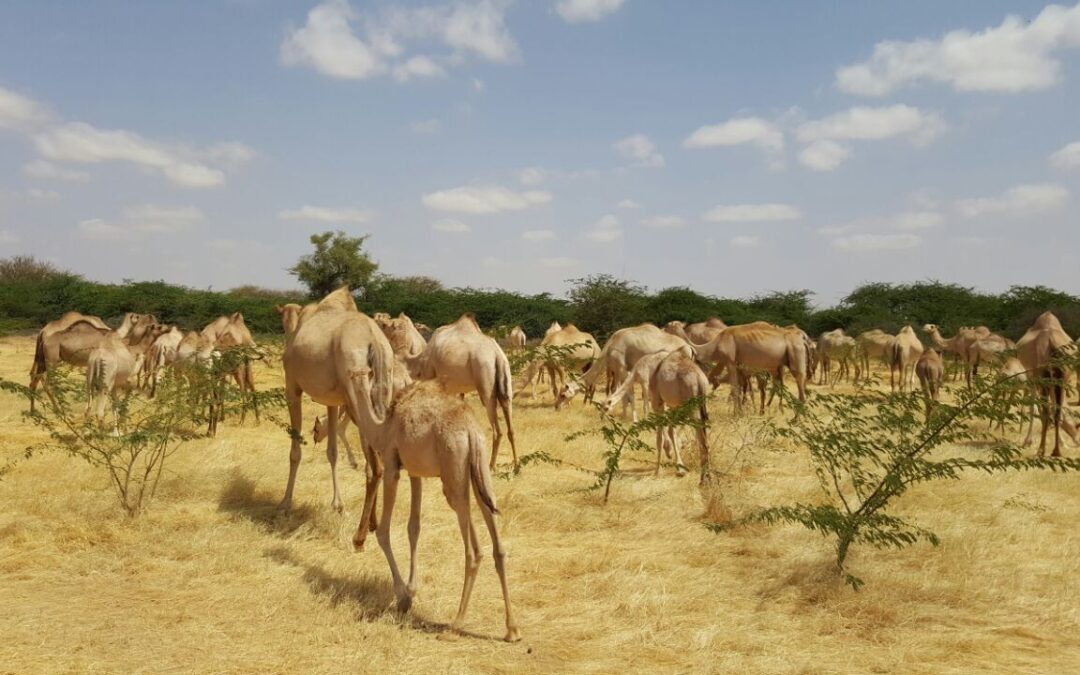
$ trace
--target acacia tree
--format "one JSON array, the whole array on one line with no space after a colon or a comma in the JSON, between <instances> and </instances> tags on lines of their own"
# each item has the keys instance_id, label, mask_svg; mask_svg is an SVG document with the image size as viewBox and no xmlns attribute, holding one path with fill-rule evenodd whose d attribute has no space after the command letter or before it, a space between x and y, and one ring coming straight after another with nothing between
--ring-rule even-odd
<instances>
[{"instance_id":1,"label":"acacia tree","mask_svg":"<svg viewBox=\"0 0 1080 675\"><path fill-rule=\"evenodd\" d=\"M347 286L362 297L366 294L378 266L362 248L369 235L350 237L341 231L312 234L310 240L315 249L313 253L301 257L289 271L308 287L310 295L314 298L321 298L342 286Z\"/></svg>"}]
</instances>

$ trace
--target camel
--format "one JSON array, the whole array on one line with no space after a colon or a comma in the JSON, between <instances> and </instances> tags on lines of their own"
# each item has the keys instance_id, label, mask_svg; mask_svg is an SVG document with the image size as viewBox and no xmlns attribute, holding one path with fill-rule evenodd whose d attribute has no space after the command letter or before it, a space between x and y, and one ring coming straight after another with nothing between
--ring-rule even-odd
<instances>
[{"instance_id":1,"label":"camel","mask_svg":"<svg viewBox=\"0 0 1080 675\"><path fill-rule=\"evenodd\" d=\"M684 351L691 356L694 349L684 339L663 331L654 325L647 323L635 327L625 328L615 331L591 365L579 381L571 380L564 383L556 399L556 410L570 400L580 391L594 388L602 375L608 375L610 382L621 383L634 367L639 359L646 355L659 352ZM624 399L632 412L635 422L637 418L632 389Z\"/></svg>"},{"instance_id":2,"label":"camel","mask_svg":"<svg viewBox=\"0 0 1080 675\"><path fill-rule=\"evenodd\" d=\"M969 355L969 349L972 343L976 341L981 333L987 337L991 332L983 326L976 329L962 326L953 337L946 339L942 336L939 326L935 324L925 324L922 329L930 338L934 347L944 353L953 354L962 365L965 377L965 383L969 386L971 385L972 371L971 361Z\"/></svg>"},{"instance_id":3,"label":"camel","mask_svg":"<svg viewBox=\"0 0 1080 675\"><path fill-rule=\"evenodd\" d=\"M511 329L507 339L507 345L509 350L517 350L525 348L527 337L521 326L517 325Z\"/></svg>"},{"instance_id":4,"label":"camel","mask_svg":"<svg viewBox=\"0 0 1080 675\"><path fill-rule=\"evenodd\" d=\"M78 313L68 312L59 320L49 324L39 332L36 343L34 360L30 373L30 391L34 392L41 385L49 396L47 377L49 369L62 362L79 367L85 367L90 354L111 331L99 318L93 317L67 322ZM157 322L151 315L127 313L115 332L119 338L129 344L135 344L142 340L149 325ZM31 412L35 407L35 400L31 396ZM63 323L67 323L66 327L58 329Z\"/></svg>"},{"instance_id":5,"label":"camel","mask_svg":"<svg viewBox=\"0 0 1080 675\"><path fill-rule=\"evenodd\" d=\"M1009 413L1015 405L1020 404L1021 391L1030 387L1029 379L1025 367L1017 357L1007 357L998 368L998 381L1010 380L1015 382L1015 386L1005 389L1002 402L1003 408L1002 412ZM1029 424L1028 439L1033 435L1033 426L1035 414L1035 404L1033 399L1026 416ZM999 430L1005 431L1005 419L1000 419L998 425ZM1022 416L1019 430L1022 434L1024 425ZM991 421L988 430L993 428L993 421Z\"/></svg>"},{"instance_id":6,"label":"camel","mask_svg":"<svg viewBox=\"0 0 1080 675\"><path fill-rule=\"evenodd\" d=\"M803 339L794 331L789 331L761 321L730 327L720 333L707 345L694 345L699 363L706 364L715 363L717 367L727 369L736 415L741 413L745 379L749 374L764 372L779 380L782 367L787 367L792 373L796 381L799 400L805 401L808 354ZM764 393L761 412L764 413Z\"/></svg>"},{"instance_id":7,"label":"camel","mask_svg":"<svg viewBox=\"0 0 1080 675\"><path fill-rule=\"evenodd\" d=\"M879 329L872 329L859 334L857 341L860 353L863 377L868 380L871 374L870 365L870 358L876 357L887 363L891 357L893 343L895 337Z\"/></svg>"},{"instance_id":8,"label":"camel","mask_svg":"<svg viewBox=\"0 0 1080 675\"><path fill-rule=\"evenodd\" d=\"M970 364L972 378L977 377L980 365L1000 363L1005 356L1005 352L1015 347L1015 343L1002 336L992 333L988 335L978 335L969 343L966 356L966 362Z\"/></svg>"},{"instance_id":9,"label":"camel","mask_svg":"<svg viewBox=\"0 0 1080 675\"><path fill-rule=\"evenodd\" d=\"M890 364L890 387L895 393L898 384L900 393L910 390L914 383L915 375L915 366L925 350L911 326L905 326L897 334L893 343ZM896 382L894 376L899 371L899 383Z\"/></svg>"},{"instance_id":10,"label":"camel","mask_svg":"<svg viewBox=\"0 0 1080 675\"><path fill-rule=\"evenodd\" d=\"M289 478L280 508L287 509L291 507L296 477L301 458L302 397L305 392L315 402L327 407L327 457L330 464L333 489L332 507L339 512L342 508L336 473L337 449L337 426L339 407L345 407L349 416L366 439L376 431L366 423L371 414L383 415L390 405L393 392L392 379L394 356L388 340L373 320L358 310L348 289L343 287L329 294L318 303L304 307L294 304L275 307L282 318L286 344L283 359L285 378L285 394L289 412L291 440ZM373 527L376 490L381 470L367 442L362 446L372 474L368 477L363 519L370 519ZM370 395L360 396L349 373L360 367L371 368L374 380Z\"/></svg>"},{"instance_id":11,"label":"camel","mask_svg":"<svg viewBox=\"0 0 1080 675\"><path fill-rule=\"evenodd\" d=\"M132 385L131 377L138 374L138 360L136 351L126 343L118 331L109 331L87 357L86 385L87 397L86 414L100 420L104 419L106 402L112 400L116 430L119 431L119 421L115 407L115 399L118 393L129 391ZM147 326L146 337L151 341L167 331L168 327L154 323Z\"/></svg>"},{"instance_id":12,"label":"camel","mask_svg":"<svg viewBox=\"0 0 1080 675\"><path fill-rule=\"evenodd\" d=\"M854 362L854 374L853 381L858 382L860 375L861 365L858 342L852 337L845 334L841 327L834 330L822 333L817 342L817 350L820 361L821 370L819 383L835 385L836 382L846 379L850 372L852 362ZM834 361L838 364L836 375L832 377L832 365Z\"/></svg>"},{"instance_id":13,"label":"camel","mask_svg":"<svg viewBox=\"0 0 1080 675\"><path fill-rule=\"evenodd\" d=\"M220 316L200 331L203 338L210 340L217 352L222 353L236 347L254 349L256 345L241 312L236 312L229 316ZM242 360L231 374L240 390L241 396L250 395L257 423L260 418L255 391L251 358L245 354ZM246 414L246 405L241 412L241 424Z\"/></svg>"},{"instance_id":14,"label":"camel","mask_svg":"<svg viewBox=\"0 0 1080 675\"><path fill-rule=\"evenodd\" d=\"M402 311L397 318L391 318L383 313L377 314L375 320L387 337L396 356L402 359L415 358L426 348L427 342L410 318Z\"/></svg>"},{"instance_id":15,"label":"camel","mask_svg":"<svg viewBox=\"0 0 1080 675\"><path fill-rule=\"evenodd\" d=\"M177 326L172 326L168 331L158 336L151 345L144 360L143 373L144 385L149 387L149 394L151 398L155 397L157 385L162 369L170 365L176 361L178 348L185 335Z\"/></svg>"},{"instance_id":16,"label":"camel","mask_svg":"<svg viewBox=\"0 0 1080 675\"><path fill-rule=\"evenodd\" d=\"M495 469L502 433L498 417L498 408L502 409L507 428L507 434L511 447L513 465L518 463L512 416L513 387L509 362L504 352L495 340L482 332L471 313L467 313L453 323L436 329L426 348L419 356L406 360L414 379L438 379L449 392L463 395L473 391L477 392L486 411L492 430L491 468Z\"/></svg>"},{"instance_id":17,"label":"camel","mask_svg":"<svg viewBox=\"0 0 1080 675\"><path fill-rule=\"evenodd\" d=\"M545 332L545 337L549 336L559 331L563 328L558 321L553 321Z\"/></svg>"},{"instance_id":18,"label":"camel","mask_svg":"<svg viewBox=\"0 0 1080 675\"><path fill-rule=\"evenodd\" d=\"M1060 357L1072 353L1076 348L1072 340L1064 330L1056 316L1048 311L1039 316L1032 326L1016 344L1017 357L1030 378L1032 389L1036 399L1042 426L1038 456L1042 457L1045 452L1046 438L1051 422L1054 428L1054 446L1051 456L1060 457L1060 427L1064 422L1067 432L1075 438L1076 430L1068 419L1061 416L1064 402L1064 393L1069 383L1070 371L1055 360ZM1024 445L1030 444L1033 430L1029 429Z\"/></svg>"},{"instance_id":19,"label":"camel","mask_svg":"<svg viewBox=\"0 0 1080 675\"><path fill-rule=\"evenodd\" d=\"M485 444L482 429L464 401L435 381L420 381L401 392L385 415L378 415L369 408L360 406L363 427L370 430L370 443L381 458L384 469L382 476L384 500L383 512L376 530L377 539L390 567L399 611L409 611L417 590L417 563L416 550L419 536L423 478L440 478L444 495L457 517L465 552L465 571L463 589L457 613L450 626L450 631L461 632L479 565L479 542L470 515L470 491L475 495L491 539L495 566L500 581L505 608L506 630L504 638L508 643L520 640L520 633L511 606L505 569L506 553L497 526L498 514L490 470L484 456ZM390 533L401 468L410 473L411 505L408 527L410 554L408 583L402 577L392 550ZM350 371L362 398L373 398L369 367L361 366ZM362 548L369 526L362 517L354 537L354 547ZM440 327L433 336L432 343L436 342Z\"/></svg>"},{"instance_id":20,"label":"camel","mask_svg":"<svg viewBox=\"0 0 1080 675\"><path fill-rule=\"evenodd\" d=\"M608 412L625 397L636 382L641 384L654 412L661 412L667 408L676 408L695 398L699 398L699 416L704 425L708 423L706 400L710 391L709 381L694 359L684 351L650 353L638 360L632 371L602 405L604 412ZM659 475L662 452L670 458L674 450L677 476L685 476L685 469L674 427L658 428L656 433L657 457L654 475ZM702 427L695 430L700 456L701 472L700 483L705 484L708 475L709 453L706 430Z\"/></svg>"},{"instance_id":21,"label":"camel","mask_svg":"<svg viewBox=\"0 0 1080 675\"><path fill-rule=\"evenodd\" d=\"M915 373L919 380L926 404L926 414L929 421L932 402L939 400L940 389L944 375L944 363L939 353L934 348L928 348L920 356L915 366Z\"/></svg>"},{"instance_id":22,"label":"camel","mask_svg":"<svg viewBox=\"0 0 1080 675\"><path fill-rule=\"evenodd\" d=\"M531 362L514 386L515 395L532 386L540 374L546 371L549 377L553 399L558 399L559 385L567 380L564 364L579 369L586 366L599 356L601 350L592 334L580 330L573 324L568 324L559 330L547 333L540 344L540 348L551 347L565 348L564 357L559 360L538 360Z\"/></svg>"},{"instance_id":23,"label":"camel","mask_svg":"<svg viewBox=\"0 0 1080 675\"><path fill-rule=\"evenodd\" d=\"M703 344L709 342L721 331L728 327L720 319L713 317L704 322L693 323L688 325L680 321L670 321L664 326L665 331L683 338L689 343Z\"/></svg>"}]
</instances>

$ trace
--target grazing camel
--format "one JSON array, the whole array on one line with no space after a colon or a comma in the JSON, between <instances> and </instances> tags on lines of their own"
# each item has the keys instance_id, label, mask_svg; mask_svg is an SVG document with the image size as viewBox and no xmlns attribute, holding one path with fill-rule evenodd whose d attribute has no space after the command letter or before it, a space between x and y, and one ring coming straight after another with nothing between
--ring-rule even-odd
<instances>
[{"instance_id":1,"label":"grazing camel","mask_svg":"<svg viewBox=\"0 0 1080 675\"><path fill-rule=\"evenodd\" d=\"M1001 402L1003 413L1010 413L1013 407L1019 404L1022 397L1021 391L1030 388L1030 384L1025 367L1016 357L1007 357L1001 364L997 373L999 380L1012 380L1017 384L1013 387L1005 388ZM1033 426L1035 414L1035 404L1033 399L1026 416L1029 424L1028 439L1033 435ZM998 429L1004 432L1005 428L1005 419L1001 418L998 424ZM1019 427L1019 432L1023 433L1024 420L1022 416ZM989 423L988 430L993 428L993 421Z\"/></svg>"},{"instance_id":2,"label":"grazing camel","mask_svg":"<svg viewBox=\"0 0 1080 675\"><path fill-rule=\"evenodd\" d=\"M944 363L939 353L934 348L928 348L920 356L915 366L915 373L919 380L926 404L926 414L929 419L932 402L939 400L940 389L944 375Z\"/></svg>"},{"instance_id":3,"label":"grazing camel","mask_svg":"<svg viewBox=\"0 0 1080 675\"><path fill-rule=\"evenodd\" d=\"M1054 447L1051 456L1060 457L1060 425L1065 422L1067 432L1075 438L1076 432L1068 418L1061 417L1064 397L1070 374L1069 370L1055 361L1060 357L1073 352L1076 348L1072 340L1064 330L1056 316L1050 312L1044 312L1016 344L1017 357L1032 381L1032 389L1036 399L1042 426L1038 456L1042 457L1045 452L1046 438L1051 422L1054 428ZM1030 444L1033 429L1029 429L1024 445Z\"/></svg>"},{"instance_id":4,"label":"grazing camel","mask_svg":"<svg viewBox=\"0 0 1080 675\"><path fill-rule=\"evenodd\" d=\"M871 374L870 363L873 356L887 364L891 358L894 337L880 329L872 329L859 334L857 341L860 352L861 362L861 370L864 378L869 379Z\"/></svg>"},{"instance_id":5,"label":"grazing camel","mask_svg":"<svg viewBox=\"0 0 1080 675\"><path fill-rule=\"evenodd\" d=\"M641 384L654 412L661 412L667 408L676 408L695 398L700 398L699 413L702 423L707 424L709 419L706 404L710 388L707 378L692 356L683 351L652 353L639 359L632 371L601 406L606 414L626 396L635 383ZM685 476L685 469L674 428L669 426L657 430L656 437L657 457L655 475L659 475L662 452L670 458L673 450L676 463L676 475ZM699 449L701 474L700 483L704 484L708 479L709 453L706 429L702 427L694 430Z\"/></svg>"},{"instance_id":6,"label":"grazing camel","mask_svg":"<svg viewBox=\"0 0 1080 675\"><path fill-rule=\"evenodd\" d=\"M549 377L553 399L557 399L559 387L567 378L564 365L570 366L577 370L586 366L599 356L601 350L592 334L580 330L573 324L569 324L557 331L547 333L540 344L541 348L548 347L556 347L565 348L564 358L557 361L553 359L532 361L514 386L515 396L533 385L540 374L546 371Z\"/></svg>"},{"instance_id":7,"label":"grazing camel","mask_svg":"<svg viewBox=\"0 0 1080 675\"><path fill-rule=\"evenodd\" d=\"M117 430L120 421L116 418L115 401L117 394L128 391L132 388L132 376L137 375L139 366L138 353L133 347L124 341L117 331L109 331L89 355L87 360L86 383L87 400L86 414L100 420L104 418L107 401L112 400ZM146 327L145 339L151 342L170 328L154 323Z\"/></svg>"},{"instance_id":8,"label":"grazing camel","mask_svg":"<svg viewBox=\"0 0 1080 675\"><path fill-rule=\"evenodd\" d=\"M507 339L507 345L509 350L516 350L523 349L527 342L527 336L520 325L516 325L511 330Z\"/></svg>"},{"instance_id":9,"label":"grazing camel","mask_svg":"<svg viewBox=\"0 0 1080 675\"><path fill-rule=\"evenodd\" d=\"M220 316L202 330L201 335L212 343L216 352L223 353L233 348L243 348L254 349L256 344L244 320L242 313L236 312L229 316ZM231 374L240 390L241 396L250 395L257 423L260 418L255 391L251 358L246 355ZM246 405L241 412L241 424L246 416Z\"/></svg>"},{"instance_id":10,"label":"grazing camel","mask_svg":"<svg viewBox=\"0 0 1080 675\"><path fill-rule=\"evenodd\" d=\"M396 356L402 359L415 358L426 348L427 342L410 318L402 311L398 317L393 319L383 313L377 314L375 320L387 337Z\"/></svg>"},{"instance_id":11,"label":"grazing camel","mask_svg":"<svg viewBox=\"0 0 1080 675\"><path fill-rule=\"evenodd\" d=\"M449 392L463 395L473 391L477 392L486 411L493 435L491 459L491 468L495 469L502 433L498 417L498 408L502 409L507 428L507 436L511 446L513 465L518 462L512 418L513 387L509 362L502 349L494 339L484 334L471 313L464 315L453 323L436 329L424 351L418 357L406 360L414 379L438 379Z\"/></svg>"},{"instance_id":12,"label":"grazing camel","mask_svg":"<svg viewBox=\"0 0 1080 675\"><path fill-rule=\"evenodd\" d=\"M767 373L774 379L780 379L782 367L787 367L792 373L796 381L799 400L805 401L808 353L801 337L771 324L761 321L730 327L719 334L707 345L695 345L699 362L703 364L715 364L719 368L727 369L736 414L741 414L745 379L748 375L759 372ZM763 394L761 412L764 413L764 398Z\"/></svg>"},{"instance_id":13,"label":"grazing camel","mask_svg":"<svg viewBox=\"0 0 1080 675\"><path fill-rule=\"evenodd\" d=\"M43 386L49 394L47 378L49 369L62 362L79 367L85 367L90 354L111 331L101 320L95 317L74 320L61 329L56 328L78 313L70 312L59 320L48 324L37 336L34 359L30 372L30 391L35 392L38 386ZM114 333L128 344L135 344L142 340L149 325L157 322L149 315L127 313ZM31 411L34 410L35 400L31 397Z\"/></svg>"},{"instance_id":14,"label":"grazing camel","mask_svg":"<svg viewBox=\"0 0 1080 675\"><path fill-rule=\"evenodd\" d=\"M895 392L898 384L900 392L908 391L913 387L915 378L915 367L925 349L911 326L905 326L895 337L892 348L892 353L890 361L890 389ZM895 375L899 371L899 384L895 379Z\"/></svg>"},{"instance_id":15,"label":"grazing camel","mask_svg":"<svg viewBox=\"0 0 1080 675\"><path fill-rule=\"evenodd\" d=\"M376 536L389 564L399 611L409 611L417 591L417 546L420 529L422 478L441 478L443 495L457 516L465 551L465 571L463 589L457 613L450 626L450 631L461 631L479 566L479 543L470 512L470 492L474 493L491 538L495 567L500 581L505 608L506 632L504 639L508 642L520 641L520 633L511 606L505 569L506 553L497 527L497 510L490 470L484 456L486 448L482 430L466 403L446 390L438 381L416 382L399 394L385 416L378 416L368 408L360 406L364 427L371 430L370 443L382 460L384 505ZM408 527L410 554L408 583L403 579L392 550L390 533L401 468L410 473L411 505ZM361 397L372 397L369 368L363 366L351 371ZM362 518L354 537L354 547L362 548L369 525Z\"/></svg>"},{"instance_id":16,"label":"grazing camel","mask_svg":"<svg viewBox=\"0 0 1080 675\"><path fill-rule=\"evenodd\" d=\"M393 392L392 378L394 358L389 342L373 320L358 310L348 288L341 288L329 294L318 303L303 307L293 304L276 307L282 318L286 344L283 359L285 378L285 394L289 412L291 437L289 477L280 508L287 509L291 506L296 476L301 459L302 397L305 392L315 402L327 407L327 457L330 464L333 489L332 507L339 512L342 508L336 473L338 408L343 407L366 439L375 431L365 423L371 414L383 415L390 405ZM370 519L373 527L376 490L381 470L367 443L363 443L365 455L371 471L366 488L363 519ZM374 380L370 395L359 395L349 373L360 367L371 368Z\"/></svg>"},{"instance_id":17,"label":"grazing camel","mask_svg":"<svg viewBox=\"0 0 1080 675\"><path fill-rule=\"evenodd\" d=\"M580 391L594 388L602 375L608 375L610 382L621 383L643 356L659 352L684 351L691 356L694 348L681 338L663 331L654 325L647 323L638 326L617 330L609 339L597 357L579 381L571 380L564 383L556 399L556 410L570 400ZM624 399L631 409L635 422L637 418L632 389Z\"/></svg>"},{"instance_id":18,"label":"grazing camel","mask_svg":"<svg viewBox=\"0 0 1080 675\"><path fill-rule=\"evenodd\" d=\"M834 385L838 381L846 379L850 374L852 363L854 361L854 374L853 381L859 381L861 364L858 343L855 338L845 334L841 327L834 330L823 332L817 342L817 351L819 358L821 370L819 383ZM835 361L838 366L834 377L832 371L832 365Z\"/></svg>"}]
</instances>

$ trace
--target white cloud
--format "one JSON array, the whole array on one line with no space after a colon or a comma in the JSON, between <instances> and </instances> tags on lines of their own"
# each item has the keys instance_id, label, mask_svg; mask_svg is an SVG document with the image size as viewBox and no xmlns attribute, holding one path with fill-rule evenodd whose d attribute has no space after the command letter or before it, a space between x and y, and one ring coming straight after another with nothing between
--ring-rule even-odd
<instances>
[{"instance_id":1,"label":"white cloud","mask_svg":"<svg viewBox=\"0 0 1080 675\"><path fill-rule=\"evenodd\" d=\"M7 244L13 244L21 242L21 237L15 233L5 229L6 230L0 230L0 245Z\"/></svg>"},{"instance_id":2,"label":"white cloud","mask_svg":"<svg viewBox=\"0 0 1080 675\"><path fill-rule=\"evenodd\" d=\"M28 196L34 199L46 201L53 201L59 199L61 195L57 192L52 190L46 190L38 188L31 188L26 191Z\"/></svg>"},{"instance_id":3,"label":"white cloud","mask_svg":"<svg viewBox=\"0 0 1080 675\"><path fill-rule=\"evenodd\" d=\"M610 243L618 240L622 238L623 232L617 217L611 214L607 214L601 218L594 224L592 228L586 231L583 236L587 239L596 243Z\"/></svg>"},{"instance_id":4,"label":"white cloud","mask_svg":"<svg viewBox=\"0 0 1080 675\"><path fill-rule=\"evenodd\" d=\"M531 230L523 232L521 236L525 241L536 242L552 240L556 239L556 234L552 230L546 229L541 229L537 230Z\"/></svg>"},{"instance_id":5,"label":"white cloud","mask_svg":"<svg viewBox=\"0 0 1080 675\"><path fill-rule=\"evenodd\" d=\"M539 265L546 268L557 269L567 268L576 266L578 262L576 259L568 257L552 257L550 258L540 258L538 261Z\"/></svg>"},{"instance_id":6,"label":"white cloud","mask_svg":"<svg viewBox=\"0 0 1080 675\"><path fill-rule=\"evenodd\" d=\"M643 219L641 223L647 227L658 229L670 229L684 227L685 221L681 216L675 215L659 215Z\"/></svg>"},{"instance_id":7,"label":"white cloud","mask_svg":"<svg viewBox=\"0 0 1080 675\"><path fill-rule=\"evenodd\" d=\"M955 204L956 211L964 217L972 218L990 215L1025 216L1061 207L1068 200L1069 192L1066 188L1052 184L1030 184L1016 186L995 197L978 198L958 200Z\"/></svg>"},{"instance_id":8,"label":"white cloud","mask_svg":"<svg viewBox=\"0 0 1080 675\"><path fill-rule=\"evenodd\" d=\"M770 222L799 220L803 215L798 208L786 204L772 203L758 204L719 205L702 215L703 220L709 222Z\"/></svg>"},{"instance_id":9,"label":"white cloud","mask_svg":"<svg viewBox=\"0 0 1080 675\"><path fill-rule=\"evenodd\" d=\"M309 11L304 27L291 29L279 49L282 65L309 67L327 76L342 79L364 79L389 74L399 81L446 76L444 64L460 65L467 54L498 63L507 63L517 59L518 49L504 22L505 3L498 0L460 0L442 5L405 8L391 6L381 12L362 15L354 10L347 0L326 0ZM406 55L406 46L416 42L427 48L441 46L450 52L436 57L424 54Z\"/></svg>"},{"instance_id":10,"label":"white cloud","mask_svg":"<svg viewBox=\"0 0 1080 675\"><path fill-rule=\"evenodd\" d=\"M410 126L413 133L420 134L430 134L435 133L440 129L441 125L440 120L432 118L428 120L413 122Z\"/></svg>"},{"instance_id":11,"label":"white cloud","mask_svg":"<svg viewBox=\"0 0 1080 675\"><path fill-rule=\"evenodd\" d=\"M925 81L948 84L958 91L976 91L1010 93L1046 89L1060 82L1061 63L1054 55L1054 51L1080 46L1080 4L1070 8L1054 5L1047 6L1030 22L1016 16L1007 16L999 26L973 33L967 30L953 30L937 40L883 41L875 45L872 56L866 61L837 69L836 86L844 92L865 96L884 96L902 87Z\"/></svg>"},{"instance_id":12,"label":"white cloud","mask_svg":"<svg viewBox=\"0 0 1080 675\"><path fill-rule=\"evenodd\" d=\"M927 229L939 226L946 221L943 215L934 211L918 211L898 214L892 218L891 225L897 229L912 230Z\"/></svg>"},{"instance_id":13,"label":"white cloud","mask_svg":"<svg viewBox=\"0 0 1080 675\"><path fill-rule=\"evenodd\" d=\"M481 79L473 77L472 80L472 85L473 91L478 93L485 91L485 83Z\"/></svg>"},{"instance_id":14,"label":"white cloud","mask_svg":"<svg viewBox=\"0 0 1080 675\"><path fill-rule=\"evenodd\" d=\"M148 235L163 234L173 234L187 230L191 226L204 220L203 212L194 207L169 207L149 204L126 207L118 221L109 221L99 218L87 219L78 223L77 228L80 236L85 239L123 241L131 241Z\"/></svg>"},{"instance_id":15,"label":"white cloud","mask_svg":"<svg viewBox=\"0 0 1080 675\"><path fill-rule=\"evenodd\" d=\"M434 78L441 78L447 75L445 69L429 57L422 55L417 55L394 67L393 76L398 82L407 82L413 79Z\"/></svg>"},{"instance_id":16,"label":"white cloud","mask_svg":"<svg viewBox=\"0 0 1080 675\"><path fill-rule=\"evenodd\" d=\"M911 234L855 234L836 238L831 242L834 249L849 252L860 252L898 250L913 248L921 245L922 239L919 235Z\"/></svg>"},{"instance_id":17,"label":"white cloud","mask_svg":"<svg viewBox=\"0 0 1080 675\"><path fill-rule=\"evenodd\" d=\"M84 182L90 179L87 172L63 168L47 161L42 159L36 159L24 165L22 169L24 174L30 177L51 180L58 180L76 182Z\"/></svg>"},{"instance_id":18,"label":"white cloud","mask_svg":"<svg viewBox=\"0 0 1080 675\"><path fill-rule=\"evenodd\" d=\"M771 152L783 151L784 143L784 134L773 124L759 117L735 118L720 124L700 127L683 141L683 148L698 149L748 144L752 144Z\"/></svg>"},{"instance_id":19,"label":"white cloud","mask_svg":"<svg viewBox=\"0 0 1080 675\"><path fill-rule=\"evenodd\" d=\"M1050 156L1050 161L1055 167L1065 169L1080 168L1080 142L1073 142L1061 148Z\"/></svg>"},{"instance_id":20,"label":"white cloud","mask_svg":"<svg viewBox=\"0 0 1080 675\"><path fill-rule=\"evenodd\" d=\"M570 23L589 22L597 21L619 10L626 0L559 0L555 5L556 11L562 19Z\"/></svg>"},{"instance_id":21,"label":"white cloud","mask_svg":"<svg viewBox=\"0 0 1080 675\"><path fill-rule=\"evenodd\" d=\"M549 203L553 196L547 191L534 191L516 192L501 186L493 185L480 185L476 186L465 186L438 191L424 195L421 202L429 208L438 211L473 214L490 214L511 211L520 211Z\"/></svg>"},{"instance_id":22,"label":"white cloud","mask_svg":"<svg viewBox=\"0 0 1080 675\"><path fill-rule=\"evenodd\" d=\"M833 140L824 139L814 141L808 145L799 153L798 158L801 164L815 171L832 171L845 161L851 156L851 150L846 146Z\"/></svg>"},{"instance_id":23,"label":"white cloud","mask_svg":"<svg viewBox=\"0 0 1080 675\"><path fill-rule=\"evenodd\" d=\"M33 99L4 88L0 86L0 129L9 129L24 132L29 132L51 121L52 115L44 105Z\"/></svg>"},{"instance_id":24,"label":"white cloud","mask_svg":"<svg viewBox=\"0 0 1080 675\"><path fill-rule=\"evenodd\" d=\"M615 142L612 147L619 155L627 159L634 160L634 166L659 168L665 166L665 159L656 149L655 144L646 136L642 134L635 134Z\"/></svg>"},{"instance_id":25,"label":"white cloud","mask_svg":"<svg viewBox=\"0 0 1080 675\"><path fill-rule=\"evenodd\" d=\"M641 204L631 199L625 199L620 201L617 205L618 208L625 209L636 209L641 208Z\"/></svg>"},{"instance_id":26,"label":"white cloud","mask_svg":"<svg viewBox=\"0 0 1080 675\"><path fill-rule=\"evenodd\" d=\"M731 238L729 243L732 247L741 248L750 248L759 246L762 242L761 237L748 235L739 235Z\"/></svg>"},{"instance_id":27,"label":"white cloud","mask_svg":"<svg viewBox=\"0 0 1080 675\"><path fill-rule=\"evenodd\" d=\"M898 104L893 106L873 107L857 106L821 119L804 123L798 127L797 134L800 141L806 143L822 140L881 140L904 136L918 142L929 141L944 131L945 125L938 113L928 113L907 105Z\"/></svg>"},{"instance_id":28,"label":"white cloud","mask_svg":"<svg viewBox=\"0 0 1080 675\"><path fill-rule=\"evenodd\" d=\"M372 211L366 209L346 208L335 208L306 205L298 209L281 211L278 215L281 220L299 220L332 223L348 223L361 224L369 222L374 215Z\"/></svg>"},{"instance_id":29,"label":"white cloud","mask_svg":"<svg viewBox=\"0 0 1080 675\"><path fill-rule=\"evenodd\" d=\"M468 224L456 219L443 219L433 223L431 228L437 231L445 233L458 234L462 234L471 232L471 228Z\"/></svg>"},{"instance_id":30,"label":"white cloud","mask_svg":"<svg viewBox=\"0 0 1080 675\"><path fill-rule=\"evenodd\" d=\"M522 170L519 177L522 184L530 186L540 184L544 182L547 176L547 172L543 168L537 167L529 167Z\"/></svg>"}]
</instances>

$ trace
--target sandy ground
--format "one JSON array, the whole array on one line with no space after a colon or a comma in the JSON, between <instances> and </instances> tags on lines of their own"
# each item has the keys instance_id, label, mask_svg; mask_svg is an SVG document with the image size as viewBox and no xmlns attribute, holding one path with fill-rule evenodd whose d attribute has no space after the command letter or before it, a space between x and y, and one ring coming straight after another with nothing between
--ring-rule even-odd
<instances>
[{"instance_id":1,"label":"sandy ground","mask_svg":"<svg viewBox=\"0 0 1080 675\"><path fill-rule=\"evenodd\" d=\"M396 613L385 559L373 540L361 554L350 550L363 492L362 473L339 465L346 509L342 516L331 510L329 473L323 449L306 445L292 512L276 511L288 473L288 438L273 424L238 426L229 419L216 438L190 442L171 462L157 498L139 519L123 517L101 472L56 451L21 462L0 484L0 672L301 672L524 673L699 672L810 673L923 672L1065 673L1080 667L1080 476L1038 473L983 476L919 487L901 501L898 511L941 535L941 547L920 544L900 552L856 548L848 564L867 584L855 593L833 575L831 543L798 527L754 527L716 536L704 528L705 503L693 478L651 477L648 455L627 463L634 472L617 480L608 506L586 489L594 477L569 467L531 466L517 479L496 481L512 591L524 640L505 645L501 599L487 541L465 635L451 642L437 639L458 606L464 557L456 523L434 480L427 483L420 548L421 591L409 616ZM818 489L803 449L770 445L749 448L722 486L723 505L736 515L761 506L816 498ZM602 445L595 437L564 442L566 433L598 425L596 413L577 404L556 414L547 399L518 398L514 412L521 453L543 450L578 466L599 468ZM15 457L41 434L21 417L26 401L0 393L0 465ZM712 407L714 456L723 463L751 423L733 421L720 396ZM30 338L2 338L0 342L0 377L25 383L33 349ZM407 480L400 489L394 539L399 561L406 563ZM280 368L271 364L256 373L259 386L281 386ZM307 405L305 429L317 410Z\"/></svg>"}]
</instances>

